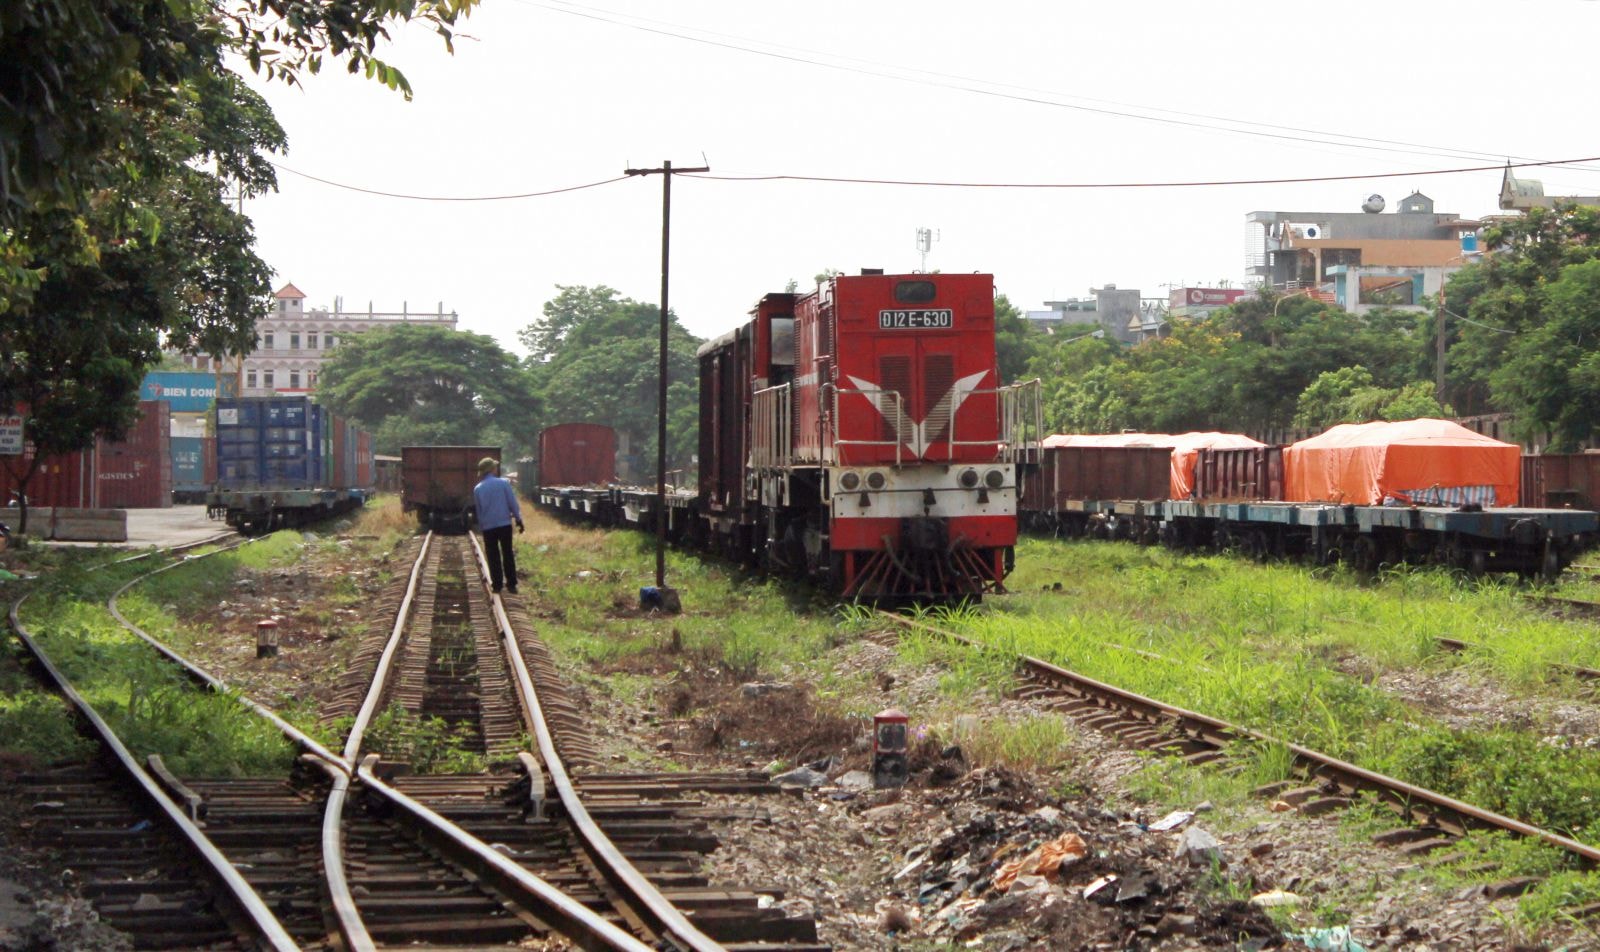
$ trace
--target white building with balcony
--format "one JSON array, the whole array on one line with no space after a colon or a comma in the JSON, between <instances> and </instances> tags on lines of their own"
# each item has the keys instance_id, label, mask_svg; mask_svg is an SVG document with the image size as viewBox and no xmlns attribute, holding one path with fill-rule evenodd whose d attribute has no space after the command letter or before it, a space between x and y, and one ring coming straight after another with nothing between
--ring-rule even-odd
<instances>
[{"instance_id":1,"label":"white building with balcony","mask_svg":"<svg viewBox=\"0 0 1600 952\"><path fill-rule=\"evenodd\" d=\"M444 327L455 331L459 318L455 311L446 312L441 301L435 312L411 312L404 304L401 312L376 312L369 306L365 312L347 312L337 297L332 308L305 309L306 295L290 282L275 293L273 310L257 321L257 350L245 357L239 369L241 393L248 396L303 393L314 390L322 364L344 336L366 330L403 324Z\"/></svg>"}]
</instances>

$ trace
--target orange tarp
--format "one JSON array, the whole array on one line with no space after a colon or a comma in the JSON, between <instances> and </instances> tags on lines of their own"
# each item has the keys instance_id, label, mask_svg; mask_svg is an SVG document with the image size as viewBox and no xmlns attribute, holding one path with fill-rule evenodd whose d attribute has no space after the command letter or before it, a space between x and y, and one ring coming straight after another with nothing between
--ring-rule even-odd
<instances>
[{"instance_id":1,"label":"orange tarp","mask_svg":"<svg viewBox=\"0 0 1600 952\"><path fill-rule=\"evenodd\" d=\"M1119 434L1059 434L1048 437L1042 442L1045 447L1073 446L1078 447L1160 447L1172 449L1171 499L1187 499L1192 495L1195 468L1199 450L1209 448L1227 449L1261 447L1265 444L1240 434L1210 431L1178 434L1123 433Z\"/></svg>"},{"instance_id":2,"label":"orange tarp","mask_svg":"<svg viewBox=\"0 0 1600 952\"><path fill-rule=\"evenodd\" d=\"M1443 419L1419 419L1409 421L1338 425L1320 435L1284 448L1285 495L1288 501L1326 501L1370 505L1392 502L1422 505L1476 503L1507 506L1517 504L1520 476L1520 446L1500 442Z\"/></svg>"}]
</instances>

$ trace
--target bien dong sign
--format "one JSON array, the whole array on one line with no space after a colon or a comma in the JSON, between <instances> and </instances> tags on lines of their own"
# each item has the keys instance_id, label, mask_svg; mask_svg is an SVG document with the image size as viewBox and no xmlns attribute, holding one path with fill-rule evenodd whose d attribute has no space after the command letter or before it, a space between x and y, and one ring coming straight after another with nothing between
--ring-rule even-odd
<instances>
[{"instance_id":1,"label":"bien dong sign","mask_svg":"<svg viewBox=\"0 0 1600 952\"><path fill-rule=\"evenodd\" d=\"M205 412L218 396L217 377L209 373L179 372L150 372L145 375L140 394L140 400L164 400L169 402L171 412ZM221 396L232 396L231 387L225 387L226 392Z\"/></svg>"},{"instance_id":2,"label":"bien dong sign","mask_svg":"<svg viewBox=\"0 0 1600 952\"><path fill-rule=\"evenodd\" d=\"M20 415L5 415L0 417L0 456L15 456L22 455L24 448L23 429L24 417Z\"/></svg>"}]
</instances>

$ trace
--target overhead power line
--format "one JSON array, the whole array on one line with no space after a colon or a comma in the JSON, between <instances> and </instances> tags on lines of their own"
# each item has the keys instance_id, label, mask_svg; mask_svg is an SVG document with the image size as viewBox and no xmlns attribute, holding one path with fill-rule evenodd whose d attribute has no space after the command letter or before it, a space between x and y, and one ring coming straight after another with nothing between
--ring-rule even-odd
<instances>
[{"instance_id":1,"label":"overhead power line","mask_svg":"<svg viewBox=\"0 0 1600 952\"><path fill-rule=\"evenodd\" d=\"M543 197L593 188L626 180L627 176L619 176L586 184L513 194L474 196L433 196L394 192L375 189L338 182L293 169L275 161L269 160L274 167L280 171L323 184L350 191L384 197L420 201L443 202L480 202L516 200Z\"/></svg>"},{"instance_id":2,"label":"overhead power line","mask_svg":"<svg viewBox=\"0 0 1600 952\"><path fill-rule=\"evenodd\" d=\"M691 178L733 181L795 181L854 184L958 188L1013 189L1118 189L1141 188L1186 188L1309 183L1455 174L1594 161L1600 161L1600 156L1582 158L1501 164L1432 170L1258 179L1134 182L1032 183L935 181L822 176L791 174L761 174L741 175L719 174L698 174L685 176Z\"/></svg>"},{"instance_id":3,"label":"overhead power line","mask_svg":"<svg viewBox=\"0 0 1600 952\"><path fill-rule=\"evenodd\" d=\"M1433 170L1259 179L1140 182L1029 183L940 181L821 176L797 174L727 174L681 173L684 178L736 182L785 181L892 186L998 189L1076 189L1185 188L1288 184L1443 175L1594 161L1600 161L1600 156L1582 158L1464 167ZM627 180L627 175L579 185L513 194L473 196L430 196L379 190L335 181L296 170L273 161L274 168L329 186L370 195L408 200L442 202L481 202L519 200L549 196L594 188Z\"/></svg>"},{"instance_id":4,"label":"overhead power line","mask_svg":"<svg viewBox=\"0 0 1600 952\"><path fill-rule=\"evenodd\" d=\"M979 78L861 59L728 34L557 0L516 0L523 5L675 39L815 67L1051 107L1223 133L1375 151L1449 158L1540 161L1532 157L1359 135L1075 95ZM1592 167L1581 171L1600 171Z\"/></svg>"}]
</instances>

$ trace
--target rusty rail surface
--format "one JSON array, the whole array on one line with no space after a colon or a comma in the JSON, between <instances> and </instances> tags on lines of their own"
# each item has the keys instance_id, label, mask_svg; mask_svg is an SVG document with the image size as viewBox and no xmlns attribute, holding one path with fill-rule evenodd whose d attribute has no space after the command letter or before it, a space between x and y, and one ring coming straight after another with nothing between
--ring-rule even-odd
<instances>
[{"instance_id":1,"label":"rusty rail surface","mask_svg":"<svg viewBox=\"0 0 1600 952\"><path fill-rule=\"evenodd\" d=\"M298 945L243 876L143 767L89 702L76 689L20 620L20 610L32 592L16 600L10 607L9 620L14 632L62 695L74 706L123 775L132 782L132 789L174 833L210 881L225 918L238 933L275 952L297 950Z\"/></svg>"},{"instance_id":2,"label":"rusty rail surface","mask_svg":"<svg viewBox=\"0 0 1600 952\"><path fill-rule=\"evenodd\" d=\"M560 799L563 810L591 861L657 939L676 948L696 952L716 952L724 947L700 931L623 855L588 812L557 750L552 729L546 721L534 683L499 593L487 592L487 561L479 536L469 533L484 589L489 595L507 658L512 665L515 686L529 726L537 742L539 758Z\"/></svg>"},{"instance_id":3,"label":"rusty rail surface","mask_svg":"<svg viewBox=\"0 0 1600 952\"><path fill-rule=\"evenodd\" d=\"M1572 854L1589 866L1600 864L1600 849L1573 839L1376 772L1302 746L1277 739L1268 734L1161 702L1096 680L1035 657L1021 655L1017 658L1024 671L1039 679L1063 685L1078 693L1095 697L1104 706L1114 706L1154 727L1171 730L1217 747L1242 739L1283 747L1309 775L1332 782L1346 792L1368 791L1378 794L1391 808L1417 822L1433 825L1459 836L1473 827L1503 830L1540 841ZM999 650L978 641L925 623L884 612L880 615L898 625L987 651Z\"/></svg>"}]
</instances>

